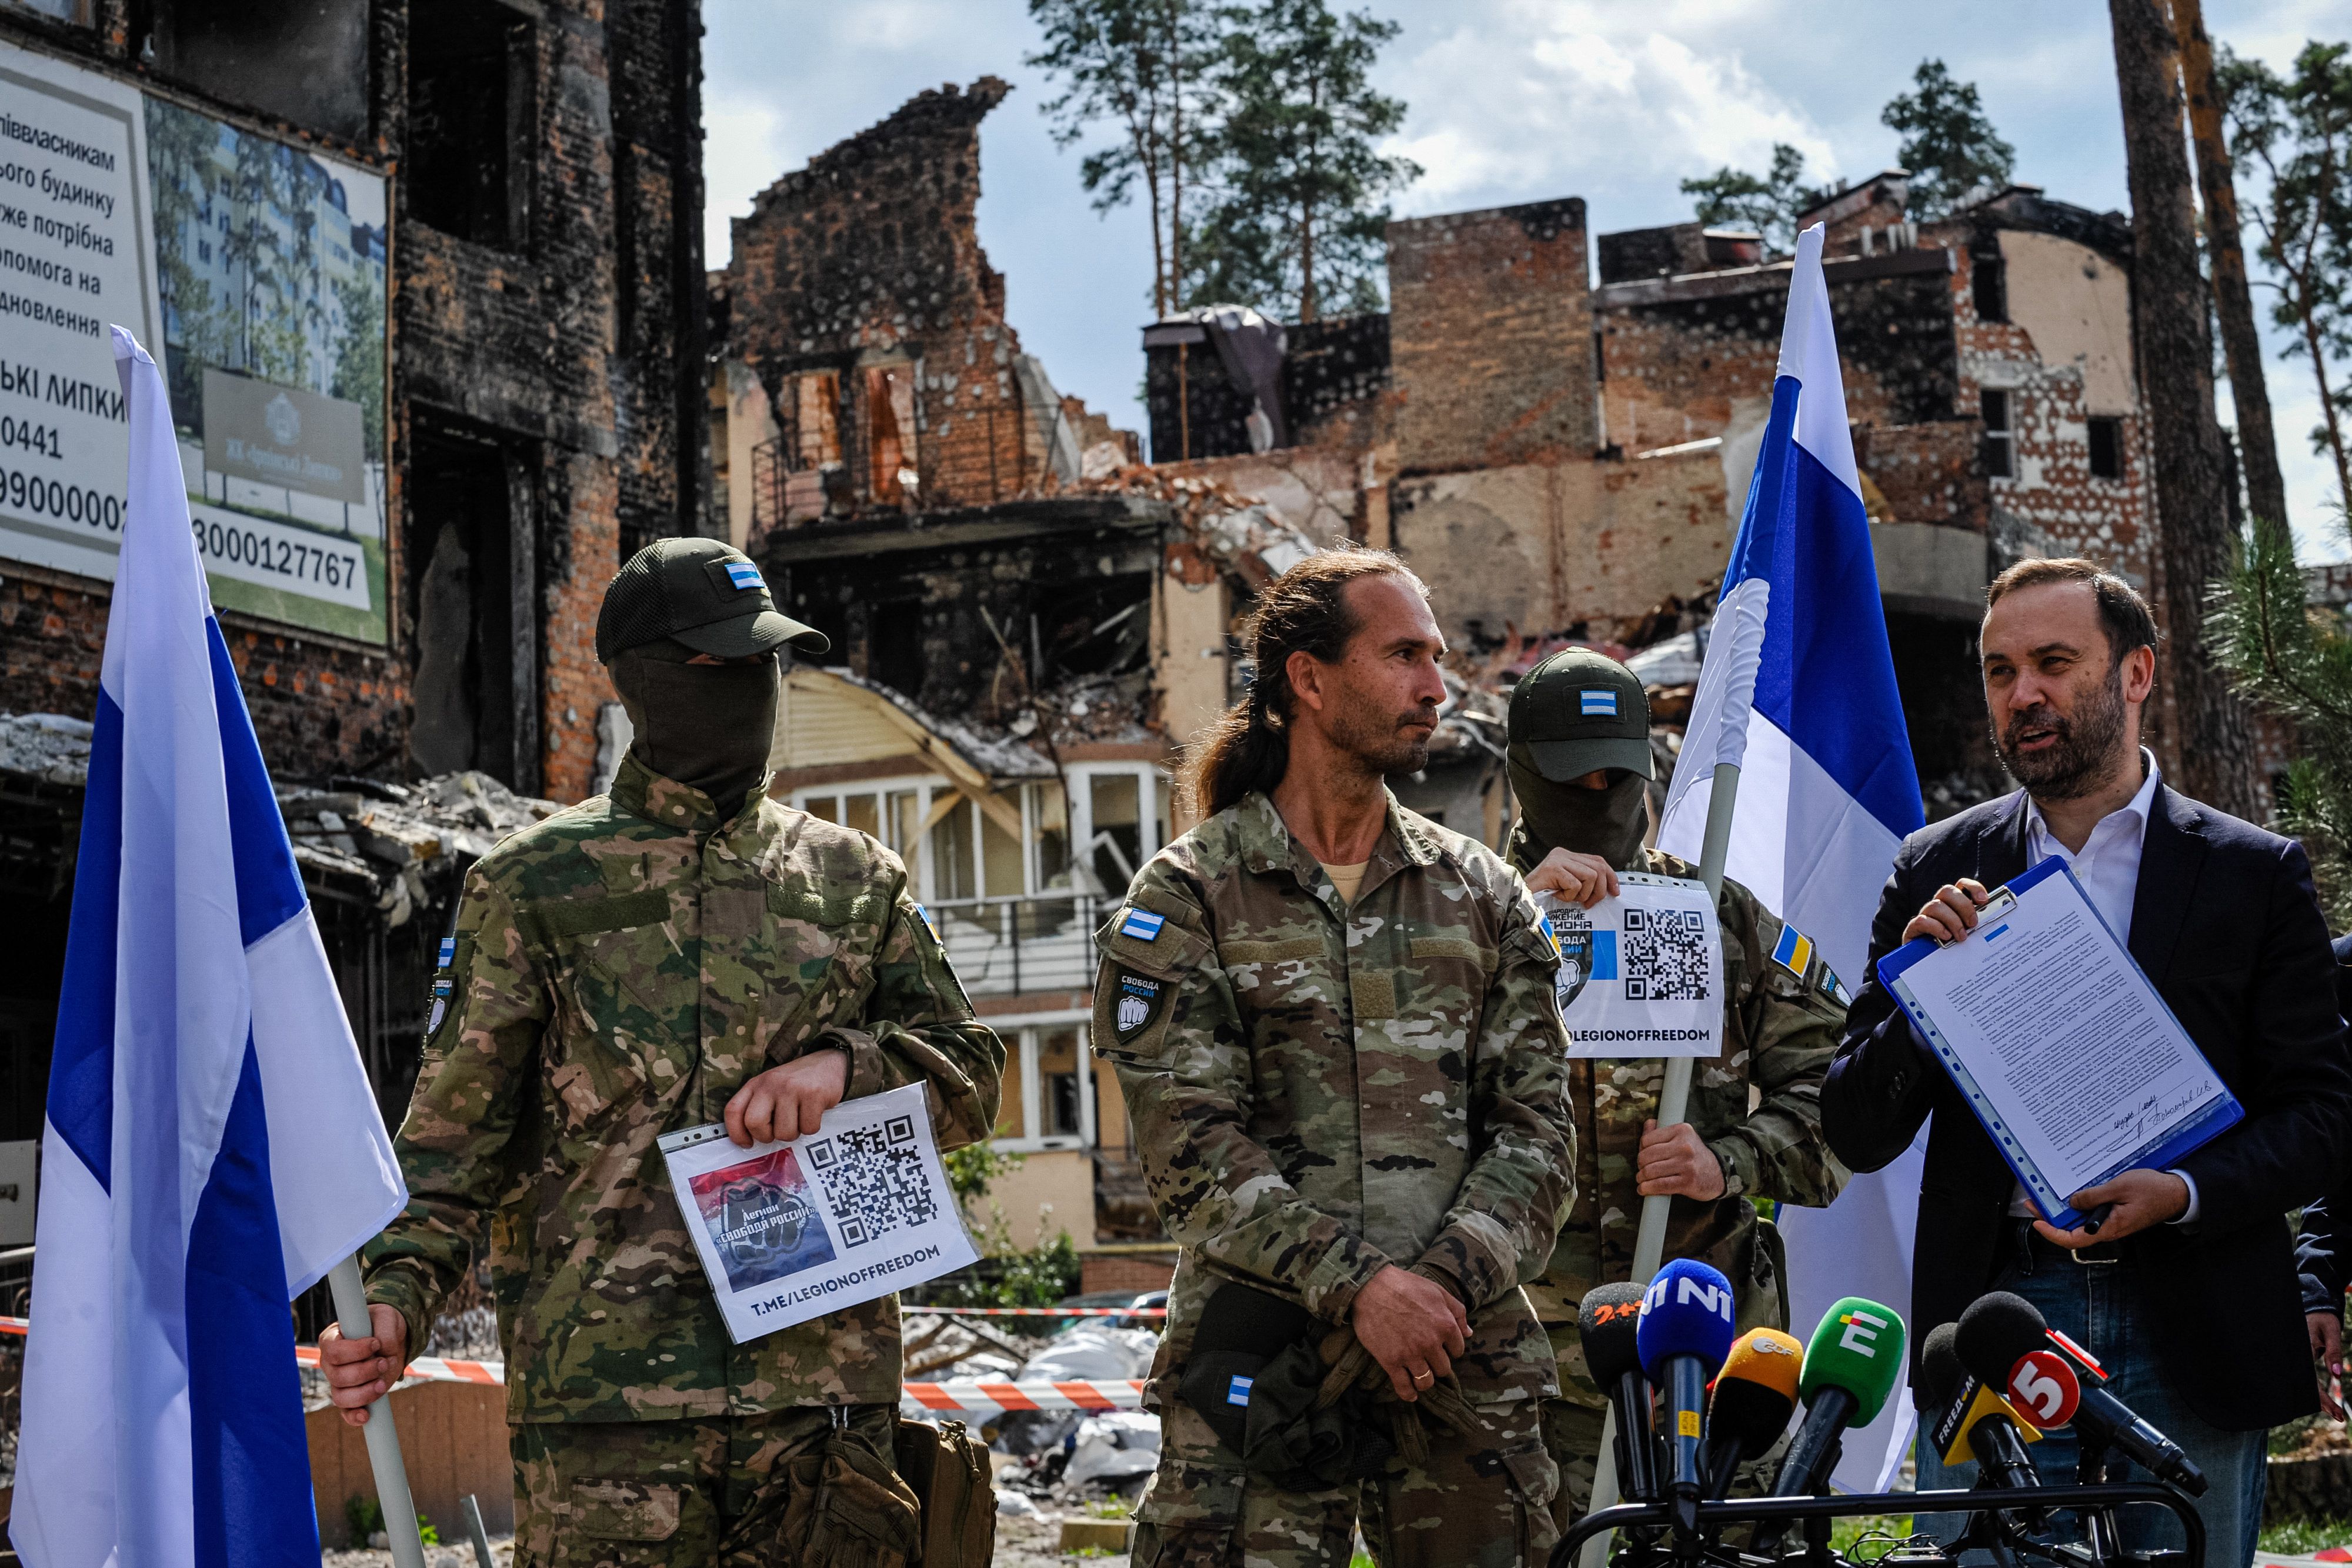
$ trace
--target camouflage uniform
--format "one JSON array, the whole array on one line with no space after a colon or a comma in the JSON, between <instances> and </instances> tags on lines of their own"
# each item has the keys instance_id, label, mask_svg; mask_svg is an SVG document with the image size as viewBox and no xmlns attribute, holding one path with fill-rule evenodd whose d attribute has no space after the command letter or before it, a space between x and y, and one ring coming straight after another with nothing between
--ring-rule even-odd
<instances>
[{"instance_id":1,"label":"camouflage uniform","mask_svg":"<svg viewBox=\"0 0 2352 1568\"><path fill-rule=\"evenodd\" d=\"M796 1468L858 1471L828 1492L868 1504L876 1539L912 1531L912 1498L892 1475L887 1416L900 1394L900 1334L896 1301L887 1297L736 1346L709 1292L656 1144L662 1132L714 1121L748 1079L812 1050L836 1047L849 1058L848 1099L922 1081L942 1148L986 1137L997 1111L1003 1047L974 1016L893 855L870 839L754 795L723 825L709 795L653 773L632 752L611 791L507 839L469 873L411 1107L395 1144L412 1196L405 1211L365 1252L370 1297L400 1310L419 1352L437 1305L487 1245L494 1281L522 1501L521 1561L709 1563L723 1515L729 1550L776 1554L775 1538L738 1539L750 1521L788 1519L809 1500L787 1483ZM904 1551L835 1551L830 1563L894 1564Z\"/></svg>"},{"instance_id":2,"label":"camouflage uniform","mask_svg":"<svg viewBox=\"0 0 2352 1568\"><path fill-rule=\"evenodd\" d=\"M1773 959L1784 926L1743 887L1727 879L1717 903L1724 943L1726 1051L1717 1060L1695 1062L1686 1118L1724 1166L1726 1193L1711 1204L1676 1197L1671 1206L1664 1256L1705 1260L1732 1279L1740 1329L1788 1326L1784 1256L1777 1229L1750 1202L1759 1196L1807 1206L1828 1205L1848 1177L1820 1134L1819 1087L1843 1027L1845 1011L1836 980L1816 953L1802 959L1802 974ZM1607 1402L1585 1364L1576 1328L1577 1310L1589 1288L1629 1279L1642 1204L1634 1174L1643 1124L1656 1115L1664 1060L1575 1058L1567 1063L1578 1137L1576 1196L1542 1278L1528 1288L1558 1359L1562 1395L1545 1408L1545 1438L1563 1478L1553 1512L1564 1531L1590 1502ZM1647 871L1696 880L1698 868L1675 857L1646 849ZM1513 864L1530 872L1541 858L1529 851L1522 827L1509 846Z\"/></svg>"},{"instance_id":3,"label":"camouflage uniform","mask_svg":"<svg viewBox=\"0 0 2352 1568\"><path fill-rule=\"evenodd\" d=\"M1359 1510L1377 1561L1505 1565L1538 1561L1553 1539L1548 1509L1556 1478L1538 1437L1538 1401L1558 1392L1550 1350L1521 1286L1542 1267L1569 1194L1573 1144L1562 1094L1565 1039L1552 990L1558 955L1529 894L1494 854L1395 804L1350 909L1263 795L1253 795L1165 848L1136 877L1128 905L1102 929L1093 1041L1120 1075L1155 1208L1181 1247L1167 1331L1146 1400L1164 1412L1162 1461L1139 1508L1136 1564L1346 1564ZM1280 1293L1331 1324L1343 1323L1358 1289L1388 1264L1419 1268L1447 1283L1470 1310L1469 1348L1454 1366L1482 1430L1474 1439L1434 1430L1426 1468L1397 1463L1361 1488L1286 1490L1251 1475L1174 1394L1206 1298L1228 1277Z\"/></svg>"}]
</instances>

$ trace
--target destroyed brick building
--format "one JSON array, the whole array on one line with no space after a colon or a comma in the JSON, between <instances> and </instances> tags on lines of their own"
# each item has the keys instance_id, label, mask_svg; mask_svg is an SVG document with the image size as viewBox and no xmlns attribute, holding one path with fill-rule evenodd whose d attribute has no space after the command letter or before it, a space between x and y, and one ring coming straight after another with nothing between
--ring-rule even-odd
<instances>
[{"instance_id":1,"label":"destroyed brick building","mask_svg":"<svg viewBox=\"0 0 2352 1568\"><path fill-rule=\"evenodd\" d=\"M16 126L10 157L74 173L81 205L3 214L32 258L8 273L0 357L112 387L103 321L129 325L167 367L198 534L226 643L287 808L354 1025L387 1108L404 1102L420 1030L429 953L462 864L528 814L513 795L580 799L599 784L600 718L614 698L592 651L596 605L618 559L649 538L698 529L707 492L699 7L675 0L384 0L370 6L194 0L24 0L0 6L0 98ZM0 865L14 963L0 987L0 1140L37 1135L80 805L76 769L13 742L0 753ZM0 498L0 709L67 742L93 714L112 568L110 544L24 505ZM120 404L98 405L83 444L111 476L80 480L93 498L120 491L123 455ZM69 421L38 377L8 375L0 396L12 418ZM115 260L84 280L36 249L61 232L60 258Z\"/></svg>"},{"instance_id":2,"label":"destroyed brick building","mask_svg":"<svg viewBox=\"0 0 2352 1568\"><path fill-rule=\"evenodd\" d=\"M1562 637L1640 646L1702 611L1721 569L1769 408L1790 263L1765 260L1759 237L1688 224L1589 237L1583 204L1572 200L1400 221L1390 226L1390 311L1347 324L1355 339L1380 338L1389 367L1344 416L1321 404L1294 424L1297 449L1252 451L1234 413L1187 450L1224 454L1189 466L1248 490L1276 468L1318 472L1319 502L1407 555L1433 585L1443 622L1466 650L1533 650ZM1826 225L1825 270L1890 633L1930 809L1950 809L2000 787L1980 726L1952 718L1976 707L1969 640L1990 576L2021 555L2089 552L2148 584L2151 485L2132 355L2129 225L2012 185L1929 225L1908 217L1906 175L1891 170L1827 197L1801 221ZM1150 378L1155 447L1177 422L1169 374ZM1146 327L1146 358L1163 361L1185 322Z\"/></svg>"}]
</instances>

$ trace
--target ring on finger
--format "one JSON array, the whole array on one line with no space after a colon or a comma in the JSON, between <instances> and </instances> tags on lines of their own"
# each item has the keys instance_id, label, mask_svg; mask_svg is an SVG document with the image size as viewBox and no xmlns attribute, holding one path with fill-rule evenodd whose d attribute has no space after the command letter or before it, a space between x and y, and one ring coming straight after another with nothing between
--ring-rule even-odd
<instances>
[{"instance_id":1,"label":"ring on finger","mask_svg":"<svg viewBox=\"0 0 2352 1568\"><path fill-rule=\"evenodd\" d=\"M1434 1372L1425 1366L1413 1373L1412 1380L1416 1386L1428 1386L1433 1384L1435 1377Z\"/></svg>"}]
</instances>

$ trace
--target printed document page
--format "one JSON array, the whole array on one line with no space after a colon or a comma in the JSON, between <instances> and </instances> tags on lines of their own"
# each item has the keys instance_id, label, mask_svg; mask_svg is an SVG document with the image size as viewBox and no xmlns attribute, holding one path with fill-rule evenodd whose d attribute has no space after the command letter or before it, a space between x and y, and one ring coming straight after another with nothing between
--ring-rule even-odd
<instances>
[{"instance_id":1,"label":"printed document page","mask_svg":"<svg viewBox=\"0 0 2352 1568\"><path fill-rule=\"evenodd\" d=\"M2105 1178L2126 1160L2227 1095L2221 1081L2068 874L2041 879L1959 942L1928 953L1901 972L1897 988L1925 1015L2019 1147L2062 1198Z\"/></svg>"},{"instance_id":2,"label":"printed document page","mask_svg":"<svg viewBox=\"0 0 2352 1568\"><path fill-rule=\"evenodd\" d=\"M1570 1057L1600 1058L1714 1058L1720 1055L1725 985L1721 935L1714 903L1699 881L1642 873L1620 872L1620 894L1598 900L1589 910L1546 895L1540 899L1564 957L1557 983L1562 1016L1570 1036Z\"/></svg>"},{"instance_id":3,"label":"printed document page","mask_svg":"<svg viewBox=\"0 0 2352 1568\"><path fill-rule=\"evenodd\" d=\"M737 1343L934 1279L973 1261L977 1253L963 1226L931 1134L923 1085L917 1084L844 1102L824 1115L817 1131L794 1141L738 1148L719 1123L682 1130L660 1138L672 1185L731 1335Z\"/></svg>"}]
</instances>

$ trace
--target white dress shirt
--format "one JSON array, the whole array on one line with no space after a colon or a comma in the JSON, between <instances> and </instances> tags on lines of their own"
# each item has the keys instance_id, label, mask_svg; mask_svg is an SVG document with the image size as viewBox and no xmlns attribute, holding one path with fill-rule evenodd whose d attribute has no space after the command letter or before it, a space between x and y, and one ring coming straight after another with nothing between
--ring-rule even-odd
<instances>
[{"instance_id":1,"label":"white dress shirt","mask_svg":"<svg viewBox=\"0 0 2352 1568\"><path fill-rule=\"evenodd\" d=\"M2152 752L2141 748L2144 776L2140 787L2126 805L2097 821L2080 852L2070 851L2050 830L2037 803L2028 796L2027 853L2030 866L2038 866L2053 855L2066 861L2095 908L2119 941L2128 945L2147 828L2160 773ZM2195 1218L2199 1205L2194 1181L2183 1172L2174 1171L2189 1187L2189 1207L2173 1223L2188 1223ZM2033 1212L2021 1183L2013 1192L2010 1213L2015 1217L2031 1217Z\"/></svg>"}]
</instances>

